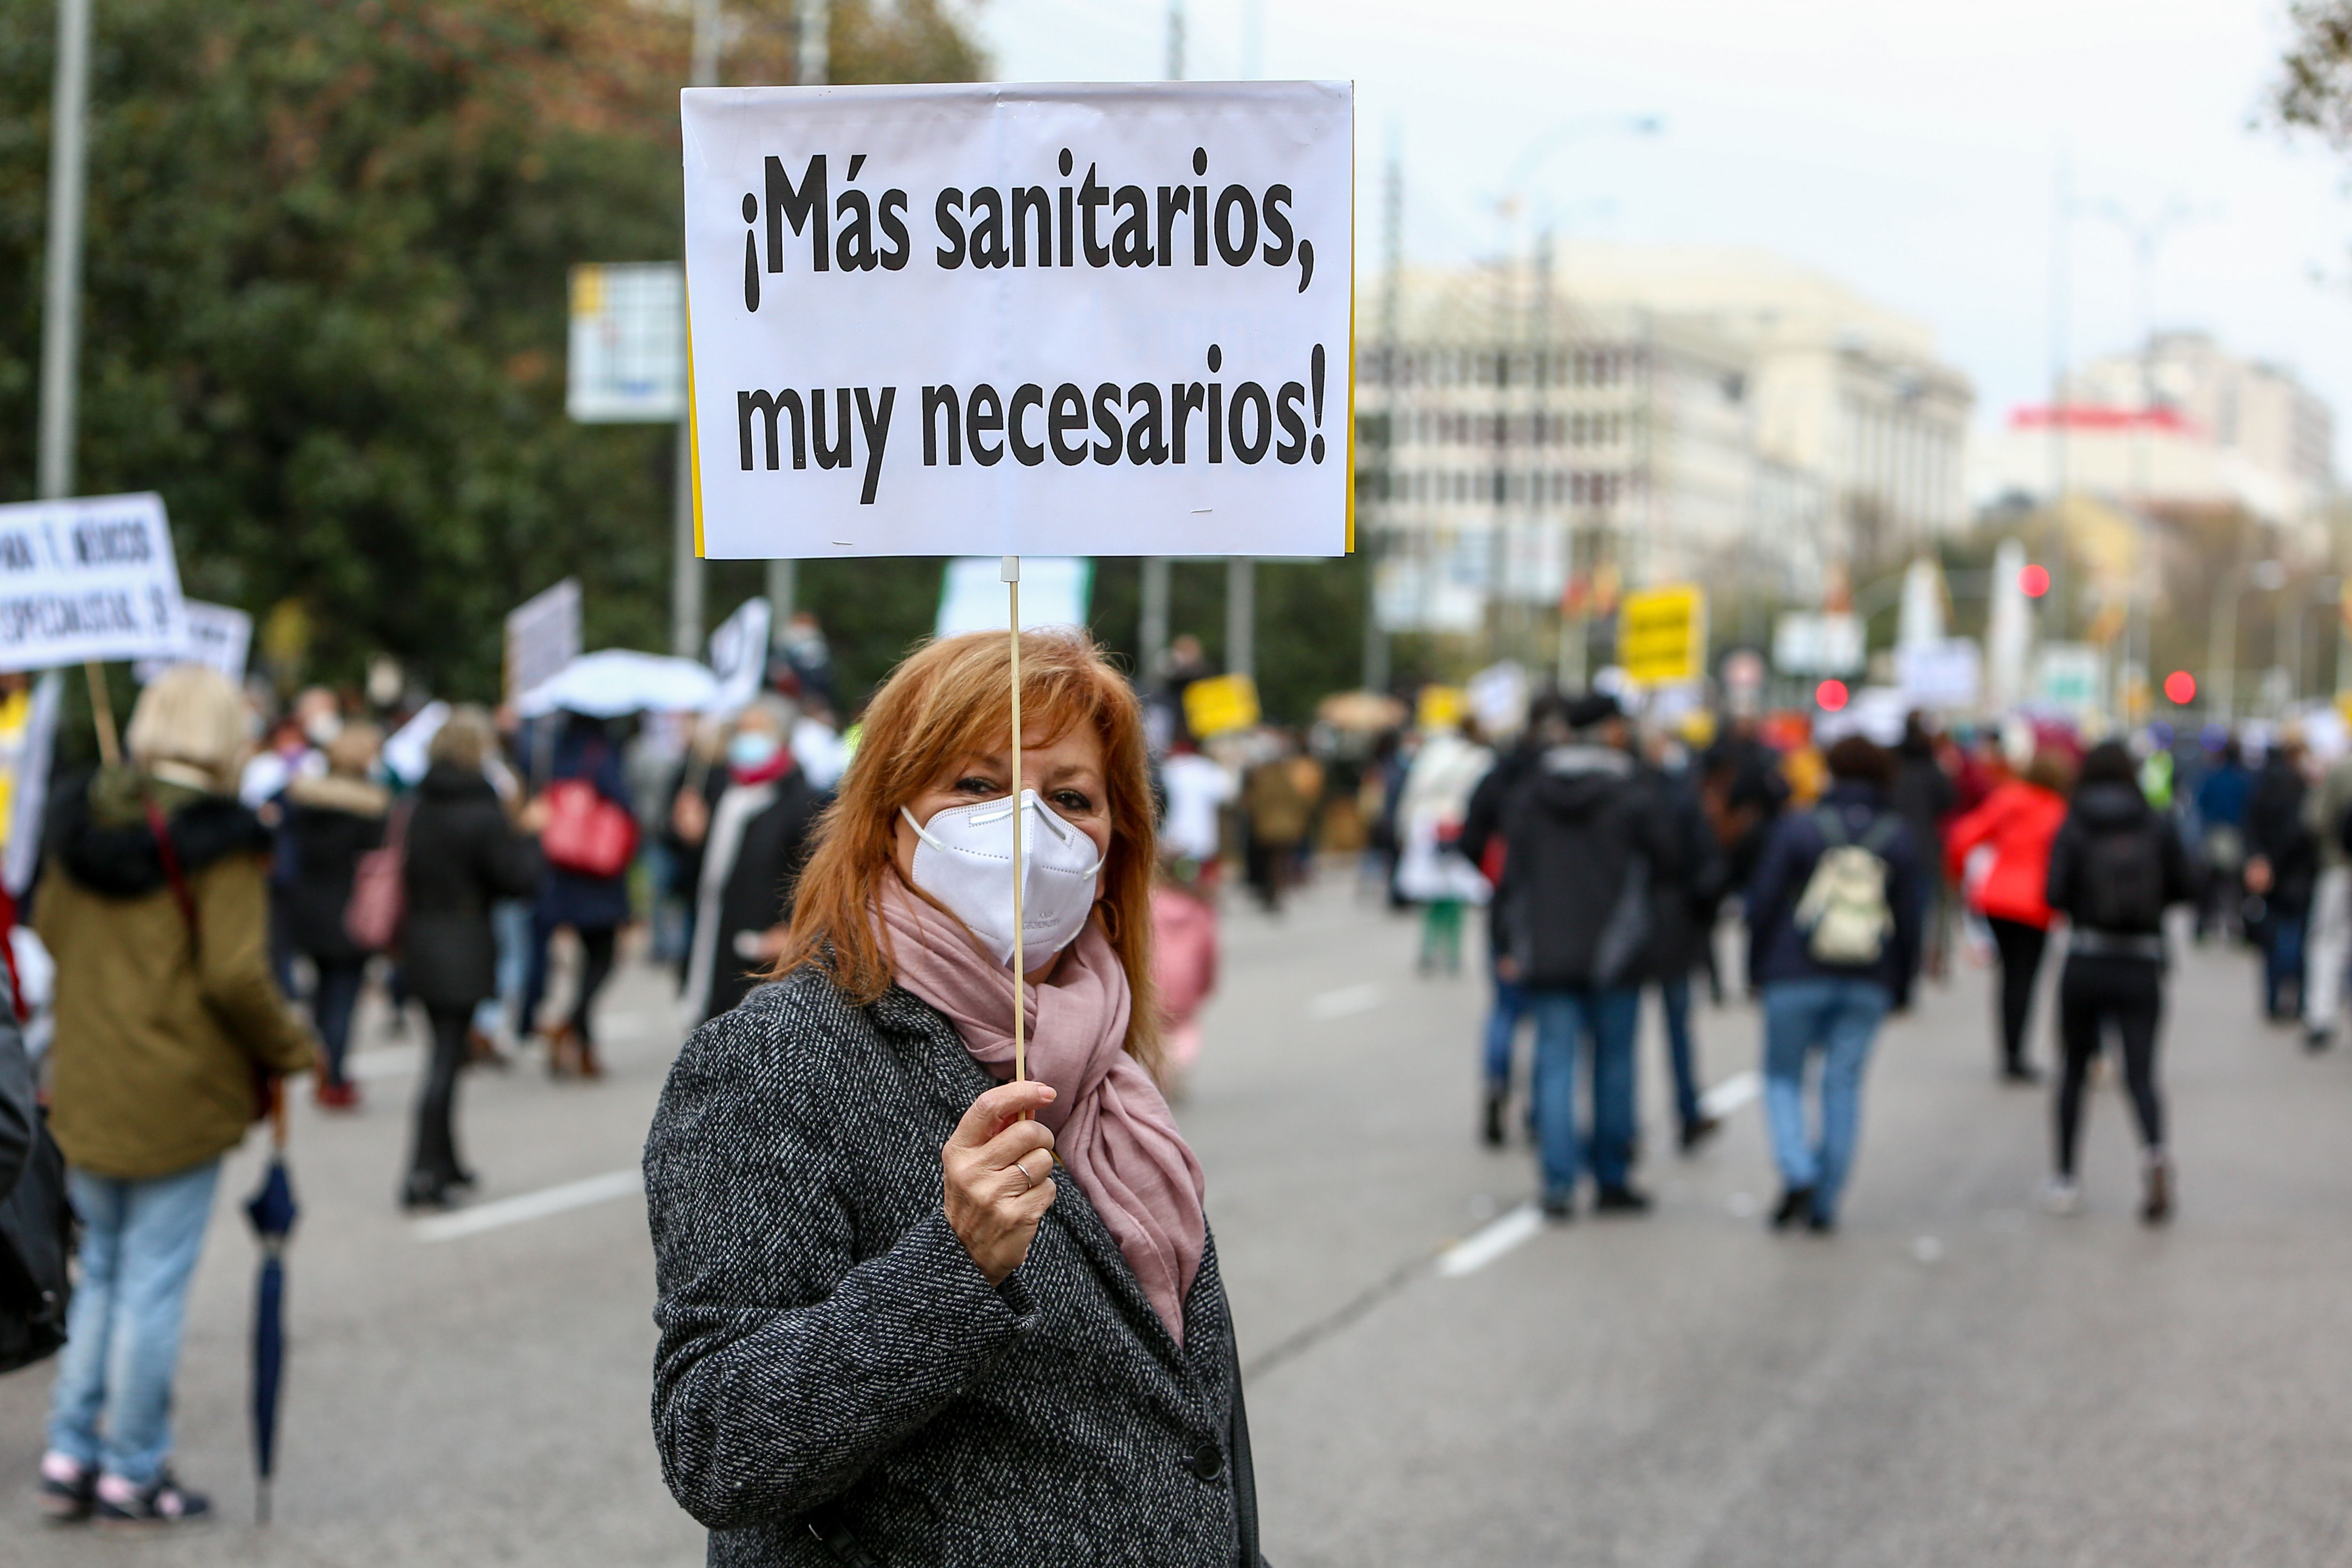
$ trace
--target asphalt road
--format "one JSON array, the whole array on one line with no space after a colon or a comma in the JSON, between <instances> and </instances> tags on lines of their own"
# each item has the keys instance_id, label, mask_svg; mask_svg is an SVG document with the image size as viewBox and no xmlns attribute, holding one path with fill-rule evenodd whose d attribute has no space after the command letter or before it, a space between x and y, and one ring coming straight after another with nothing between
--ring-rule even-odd
<instances>
[{"instance_id":1,"label":"asphalt road","mask_svg":"<svg viewBox=\"0 0 2352 1568\"><path fill-rule=\"evenodd\" d=\"M1860 1165L1837 1238L1770 1238L1758 1217L1776 1190L1752 1099L1699 1159L1672 1155L1659 1046L1644 1033L1650 1218L1544 1229L1516 1213L1533 1187L1528 1151L1485 1152L1472 1139L1480 980L1415 976L1412 925L1356 904L1335 877L1277 921L1231 910L1224 985L1181 1116L1209 1174L1211 1211L1244 1340L1269 1559L1297 1564L2320 1565L2352 1562L2344 1414L2352 1405L2347 1300L2352 1282L2352 1051L2307 1059L2294 1036L2254 1023L2251 964L2240 954L2189 953L2179 971L2167 1047L2182 1211L2161 1234L2134 1222L2136 1163L2120 1093L2099 1092L2085 1154L2086 1212L2062 1220L2032 1206L2047 1161L2047 1096L1994 1083L1984 976L1969 970L1885 1032L1872 1067ZM222 1523L184 1538L122 1546L39 1525L29 1496L48 1374L0 1378L1 1521L0 1563L336 1564L692 1564L701 1535L663 1491L647 1434L650 1262L631 1173L675 1034L656 977L635 967L615 982L604 1015L612 1074L600 1085L551 1084L531 1068L468 1081L465 1133L486 1188L458 1225L418 1225L393 1207L414 1057L373 1008L363 1022L370 1103L352 1120L298 1114L294 1145L306 1216L291 1258L294 1343L275 1526L251 1527L242 1398L252 1249L233 1206L255 1180L257 1149L234 1163L194 1293L179 1411L181 1470L222 1503ZM1699 1014L1706 1074L1737 1101L1757 1054L1754 1012L1738 1006Z\"/></svg>"}]
</instances>

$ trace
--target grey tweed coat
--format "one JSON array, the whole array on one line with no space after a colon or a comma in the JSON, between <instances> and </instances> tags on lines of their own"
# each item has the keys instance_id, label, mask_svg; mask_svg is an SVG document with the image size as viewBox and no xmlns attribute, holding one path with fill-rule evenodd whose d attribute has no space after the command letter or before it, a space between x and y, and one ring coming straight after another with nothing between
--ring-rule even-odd
<instances>
[{"instance_id":1,"label":"grey tweed coat","mask_svg":"<svg viewBox=\"0 0 2352 1568\"><path fill-rule=\"evenodd\" d=\"M712 1565L1142 1565L1169 1568L1258 1568L1255 1493L1231 1321L1211 1244L1185 1303L1184 1345L1167 1333L1103 1222L1076 1183L1065 1178L1022 1267L992 1289L945 1221L939 1152L971 1102L992 1084L944 1016L901 988L861 1009L820 973L801 971L695 1031L674 1065L648 1137L645 1170L659 1297L652 1419L667 1482L682 1506L709 1528Z\"/></svg>"}]
</instances>

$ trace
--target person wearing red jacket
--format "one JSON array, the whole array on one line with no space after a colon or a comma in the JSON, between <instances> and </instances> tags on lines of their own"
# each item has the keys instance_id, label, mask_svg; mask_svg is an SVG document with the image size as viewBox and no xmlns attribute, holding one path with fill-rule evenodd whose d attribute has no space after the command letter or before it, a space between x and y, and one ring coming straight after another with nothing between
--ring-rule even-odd
<instances>
[{"instance_id":1,"label":"person wearing red jacket","mask_svg":"<svg viewBox=\"0 0 2352 1568\"><path fill-rule=\"evenodd\" d=\"M2045 896L2050 847L2065 815L2074 765L2064 751L2045 747L2036 752L2022 776L2000 783L1981 803L1952 822L1946 838L1947 874L1954 881L1967 883L1969 905L1986 919L1996 945L2000 970L1999 1026L2003 1081L2023 1084L2038 1083L2041 1075L2026 1057L2026 1044L2033 992L2053 914ZM1990 850L1990 858L1981 875L1969 879L1964 873L1979 848Z\"/></svg>"}]
</instances>

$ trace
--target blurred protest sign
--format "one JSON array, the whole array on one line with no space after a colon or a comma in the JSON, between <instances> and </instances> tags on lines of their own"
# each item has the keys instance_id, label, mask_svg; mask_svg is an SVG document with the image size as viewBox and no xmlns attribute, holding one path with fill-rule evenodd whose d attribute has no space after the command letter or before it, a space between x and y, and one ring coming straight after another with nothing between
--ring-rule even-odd
<instances>
[{"instance_id":1,"label":"blurred protest sign","mask_svg":"<svg viewBox=\"0 0 2352 1568\"><path fill-rule=\"evenodd\" d=\"M750 599L713 632L709 641L709 662L719 685L719 695L710 710L720 713L736 713L750 705L759 694L764 683L769 653L772 610L767 598Z\"/></svg>"},{"instance_id":2,"label":"blurred protest sign","mask_svg":"<svg viewBox=\"0 0 2352 1568\"><path fill-rule=\"evenodd\" d=\"M1783 612L1776 621L1772 653L1773 667L1781 674L1794 675L1844 675L1860 672L1864 663L1864 629L1862 621L1850 613Z\"/></svg>"},{"instance_id":3,"label":"blurred protest sign","mask_svg":"<svg viewBox=\"0 0 2352 1568\"><path fill-rule=\"evenodd\" d=\"M1348 549L1351 471L1352 89L1344 82L688 89L682 97L697 518L701 552L711 559L976 553L1332 556Z\"/></svg>"},{"instance_id":4,"label":"blurred protest sign","mask_svg":"<svg viewBox=\"0 0 2352 1568\"><path fill-rule=\"evenodd\" d=\"M241 686L247 672L254 625L251 615L236 608L195 601L183 601L187 628L187 644L173 658L149 658L137 662L133 674L143 684L175 663L192 663L215 669Z\"/></svg>"},{"instance_id":5,"label":"blurred protest sign","mask_svg":"<svg viewBox=\"0 0 2352 1568\"><path fill-rule=\"evenodd\" d=\"M413 788L421 782L430 767L429 749L432 740L447 721L452 706L444 700L436 700L425 705L385 741L381 754L385 767L403 785Z\"/></svg>"},{"instance_id":6,"label":"blurred protest sign","mask_svg":"<svg viewBox=\"0 0 2352 1568\"><path fill-rule=\"evenodd\" d=\"M0 700L0 880L11 897L19 896L30 886L38 865L42 821L63 687L62 676L51 671L28 686L13 691Z\"/></svg>"},{"instance_id":7,"label":"blurred protest sign","mask_svg":"<svg viewBox=\"0 0 2352 1568\"><path fill-rule=\"evenodd\" d=\"M1254 680L1248 675L1229 674L1195 680L1185 686L1182 698L1187 727L1194 737L1203 739L1221 734L1254 727L1260 720L1261 712Z\"/></svg>"},{"instance_id":8,"label":"blurred protest sign","mask_svg":"<svg viewBox=\"0 0 2352 1568\"><path fill-rule=\"evenodd\" d=\"M528 601L509 614L505 621L504 698L510 705L564 669L581 652L581 590L577 579L566 579Z\"/></svg>"},{"instance_id":9,"label":"blurred protest sign","mask_svg":"<svg viewBox=\"0 0 2352 1568\"><path fill-rule=\"evenodd\" d=\"M1086 627L1093 577L1093 562L1087 558L1025 557L1022 564L1022 630ZM976 631L1007 631L1011 618L998 557L971 557L950 559L944 569L941 600L935 624L935 634L942 638Z\"/></svg>"},{"instance_id":10,"label":"blurred protest sign","mask_svg":"<svg viewBox=\"0 0 2352 1568\"><path fill-rule=\"evenodd\" d=\"M1422 728L1446 729L1458 727L1468 710L1466 695L1463 687L1433 684L1422 686L1417 695L1415 707L1415 721Z\"/></svg>"},{"instance_id":11,"label":"blurred protest sign","mask_svg":"<svg viewBox=\"0 0 2352 1568\"><path fill-rule=\"evenodd\" d=\"M1466 684L1467 706L1484 732L1490 737L1513 734L1525 726L1528 707L1529 685L1526 669L1514 661L1504 661L1475 673Z\"/></svg>"},{"instance_id":12,"label":"blurred protest sign","mask_svg":"<svg viewBox=\"0 0 2352 1568\"><path fill-rule=\"evenodd\" d=\"M1706 657L1706 614L1704 591L1693 584L1678 584L1626 594L1620 608L1618 660L1630 681L1642 686L1697 681L1705 676Z\"/></svg>"},{"instance_id":13,"label":"blurred protest sign","mask_svg":"<svg viewBox=\"0 0 2352 1568\"><path fill-rule=\"evenodd\" d=\"M2106 662L2102 650L2094 644L2075 643L2048 643L2036 652L2034 695L2041 703L2062 709L2088 710L2097 706L2106 685Z\"/></svg>"},{"instance_id":14,"label":"blurred protest sign","mask_svg":"<svg viewBox=\"0 0 2352 1568\"><path fill-rule=\"evenodd\" d=\"M1895 653L1897 684L1906 703L1916 708L1972 709L1980 702L1982 685L1982 658L1976 640L1960 636L1898 646Z\"/></svg>"},{"instance_id":15,"label":"blurred protest sign","mask_svg":"<svg viewBox=\"0 0 2352 1568\"><path fill-rule=\"evenodd\" d=\"M584 423L675 423L686 413L684 274L678 263L581 265L571 269L566 408L571 419Z\"/></svg>"},{"instance_id":16,"label":"blurred protest sign","mask_svg":"<svg viewBox=\"0 0 2352 1568\"><path fill-rule=\"evenodd\" d=\"M167 521L161 497L149 493L0 506L0 671L25 671L77 663L179 657L187 643L187 623Z\"/></svg>"}]
</instances>

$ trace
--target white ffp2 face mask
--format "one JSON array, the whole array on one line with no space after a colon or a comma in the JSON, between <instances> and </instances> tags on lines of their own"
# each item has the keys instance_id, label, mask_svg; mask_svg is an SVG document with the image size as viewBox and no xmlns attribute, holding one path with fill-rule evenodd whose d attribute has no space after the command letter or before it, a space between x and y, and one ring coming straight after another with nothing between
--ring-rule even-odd
<instances>
[{"instance_id":1,"label":"white ffp2 face mask","mask_svg":"<svg viewBox=\"0 0 2352 1568\"><path fill-rule=\"evenodd\" d=\"M1009 964L1013 953L1013 828L1016 801L1009 798L938 810L927 824L918 822L903 806L900 812L919 839L911 869L913 883L962 920L1000 964ZM1024 870L1022 895L1024 964L1033 967L1072 943L1081 932L1095 902L1099 872L1105 861L1087 836L1047 809L1034 789L1019 795Z\"/></svg>"}]
</instances>

